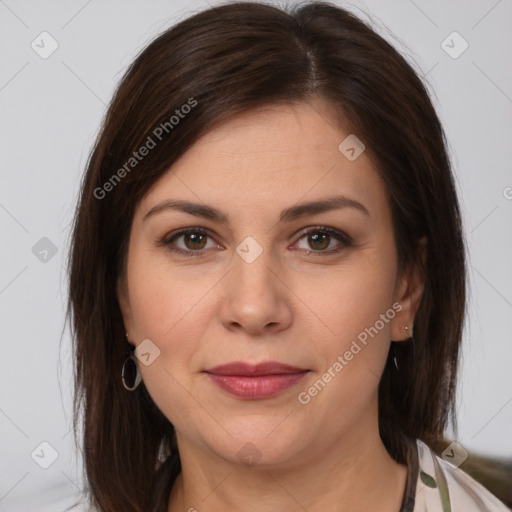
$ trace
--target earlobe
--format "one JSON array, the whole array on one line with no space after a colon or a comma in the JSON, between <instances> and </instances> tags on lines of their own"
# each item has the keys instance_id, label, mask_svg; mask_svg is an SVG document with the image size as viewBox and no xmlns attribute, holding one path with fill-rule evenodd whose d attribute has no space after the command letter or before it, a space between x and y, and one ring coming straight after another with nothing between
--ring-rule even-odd
<instances>
[{"instance_id":1,"label":"earlobe","mask_svg":"<svg viewBox=\"0 0 512 512\"><path fill-rule=\"evenodd\" d=\"M401 304L402 308L392 321L391 330L391 336L393 341L405 341L411 337L414 325L414 321L424 293L426 274L426 257L427 239L424 237L418 241L417 252L417 256L415 260L406 265L406 269L401 276L399 284L396 289L395 300Z\"/></svg>"}]
</instances>

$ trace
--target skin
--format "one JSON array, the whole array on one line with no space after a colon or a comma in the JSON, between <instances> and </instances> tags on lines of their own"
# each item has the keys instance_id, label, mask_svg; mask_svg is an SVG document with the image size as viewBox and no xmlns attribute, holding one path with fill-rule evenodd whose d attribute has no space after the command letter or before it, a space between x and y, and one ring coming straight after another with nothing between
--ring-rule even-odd
<instances>
[{"instance_id":1,"label":"skin","mask_svg":"<svg viewBox=\"0 0 512 512\"><path fill-rule=\"evenodd\" d=\"M290 106L274 106L246 113L215 128L193 145L142 199L134 214L125 272L118 282L118 297L130 343L136 345L149 338L161 353L148 367L139 363L143 381L155 403L175 427L183 467L170 496L168 511L267 511L374 510L394 512L399 511L408 471L389 456L378 434L377 392L391 340L400 341L409 338L424 287L419 269L411 265L399 273L389 204L385 187L366 151L351 163L337 148L347 135L330 116L331 107L319 99ZM231 361L276 361L311 370L299 384L270 399L254 400L237 398L214 385L203 370ZM306 406L298 402L298 393L307 391L350 346L360 333L374 324L396 302L402 308ZM349 206L288 221L278 221L281 211L297 204L327 197L339 193L363 204L369 215ZM168 209L142 219L153 207L170 198L211 205L230 217L226 223ZM181 228L202 227L211 234L201 242L182 236L174 239L175 248L203 254L189 257L176 254L158 242ZM333 236L316 245L304 232L319 225L339 230L354 239L350 246ZM249 235L262 247L262 252L251 264L238 255L236 247ZM254 464L244 464L237 455L247 442L253 444ZM337 248L339 253L320 254Z\"/></svg>"}]
</instances>

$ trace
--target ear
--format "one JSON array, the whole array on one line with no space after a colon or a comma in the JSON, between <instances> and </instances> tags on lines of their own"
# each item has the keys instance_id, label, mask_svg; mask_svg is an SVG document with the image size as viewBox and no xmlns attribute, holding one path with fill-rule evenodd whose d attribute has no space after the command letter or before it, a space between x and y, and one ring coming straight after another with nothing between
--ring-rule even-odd
<instances>
[{"instance_id":1,"label":"ear","mask_svg":"<svg viewBox=\"0 0 512 512\"><path fill-rule=\"evenodd\" d=\"M127 333L128 342L134 344L129 340L133 339L133 324L132 320L133 316L129 296L126 277L124 273L121 273L117 280L116 287L116 292L119 305L121 312L126 333Z\"/></svg>"},{"instance_id":2,"label":"ear","mask_svg":"<svg viewBox=\"0 0 512 512\"><path fill-rule=\"evenodd\" d=\"M391 322L391 336L393 341L404 341L408 339L412 336L415 317L423 296L425 281L427 238L424 237L419 240L417 248L417 258L406 265L406 267L399 278L395 290L395 300L403 307L395 316Z\"/></svg>"}]
</instances>

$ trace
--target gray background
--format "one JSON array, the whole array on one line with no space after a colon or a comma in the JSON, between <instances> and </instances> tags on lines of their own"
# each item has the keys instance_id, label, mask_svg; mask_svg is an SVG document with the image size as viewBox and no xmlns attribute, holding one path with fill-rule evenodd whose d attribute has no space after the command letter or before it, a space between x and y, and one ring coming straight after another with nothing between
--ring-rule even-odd
<instances>
[{"instance_id":1,"label":"gray background","mask_svg":"<svg viewBox=\"0 0 512 512\"><path fill-rule=\"evenodd\" d=\"M59 511L70 505L82 488L80 458L75 451L71 424L72 367L68 332L61 338L66 297L65 265L70 224L83 168L106 107L123 72L140 49L169 25L216 2L122 1L28 1L0 0L0 165L2 184L0 191L1 254L0 277L1 336L0 381L0 511ZM509 267L512 257L511 225L512 215L512 75L510 58L512 47L512 0L433 1L419 0L375 0L366 2L340 3L366 18L368 12L376 29L407 55L418 71L427 78L448 137L463 207L469 254L471 288L459 396L459 443L470 451L511 456L512 393L511 378L512 277ZM451 58L440 44L455 30L470 44L458 58ZM30 45L45 30L59 43L56 51L44 60ZM452 53L461 51L463 42L452 36L447 41ZM40 442L49 442L59 456L47 470L39 466L51 462L52 452ZM50 48L50 39L45 39L44 48Z\"/></svg>"}]
</instances>

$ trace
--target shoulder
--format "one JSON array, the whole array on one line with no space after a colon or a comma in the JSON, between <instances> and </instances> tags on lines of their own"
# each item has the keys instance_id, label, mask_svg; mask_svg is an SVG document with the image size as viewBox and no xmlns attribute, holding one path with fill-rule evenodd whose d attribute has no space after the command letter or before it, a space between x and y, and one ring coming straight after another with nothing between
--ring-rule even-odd
<instances>
[{"instance_id":1,"label":"shoulder","mask_svg":"<svg viewBox=\"0 0 512 512\"><path fill-rule=\"evenodd\" d=\"M469 512L510 512L510 509L484 487L462 470L439 457L422 441L416 439L419 467L414 512L456 512L460 511Z\"/></svg>"}]
</instances>

